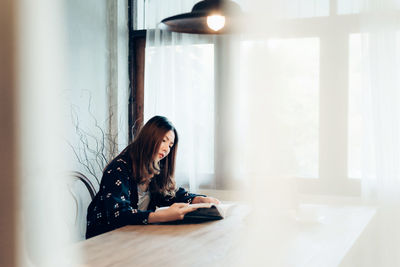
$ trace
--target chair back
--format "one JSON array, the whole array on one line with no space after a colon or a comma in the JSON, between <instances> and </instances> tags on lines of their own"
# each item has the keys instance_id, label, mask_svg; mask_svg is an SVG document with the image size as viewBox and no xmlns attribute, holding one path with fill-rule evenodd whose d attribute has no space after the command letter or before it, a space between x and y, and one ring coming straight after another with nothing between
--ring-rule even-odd
<instances>
[{"instance_id":1,"label":"chair back","mask_svg":"<svg viewBox=\"0 0 400 267\"><path fill-rule=\"evenodd\" d=\"M72 204L70 207L72 211L67 214L74 214L68 218L68 222L72 237L73 241L85 240L86 227L87 225L86 219L87 213L87 209L96 194L96 190L92 182L83 174L75 171L70 173L71 180L70 178L68 185L68 189L71 195L72 199Z\"/></svg>"}]
</instances>

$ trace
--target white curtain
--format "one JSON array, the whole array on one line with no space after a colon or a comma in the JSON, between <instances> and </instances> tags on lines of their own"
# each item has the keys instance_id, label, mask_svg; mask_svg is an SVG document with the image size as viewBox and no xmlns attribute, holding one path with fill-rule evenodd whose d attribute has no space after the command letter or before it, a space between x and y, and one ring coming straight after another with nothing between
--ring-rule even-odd
<instances>
[{"instance_id":1,"label":"white curtain","mask_svg":"<svg viewBox=\"0 0 400 267\"><path fill-rule=\"evenodd\" d=\"M154 28L164 18L172 15L190 11L195 1L148 1L146 10L147 26L152 29L147 30L146 50L144 108L144 120L146 121L155 115L163 115L173 122L177 129L179 137L179 147L177 161L176 181L179 185L189 186L191 191L195 191L201 183L211 184L212 180L214 156L213 140L214 118L214 84L213 57L214 49L208 38L197 35L173 33Z\"/></svg>"},{"instance_id":2,"label":"white curtain","mask_svg":"<svg viewBox=\"0 0 400 267\"><path fill-rule=\"evenodd\" d=\"M395 9L394 0L390 6L390 1L371 1L369 8L370 14L366 19L361 21L361 27L363 31L362 46L362 53L364 60L362 67L363 109L363 122L365 126L363 148L366 152L363 157L362 174L364 189L364 196L379 203L394 204L400 204L400 159L399 155L400 147L400 106L400 90L400 18L398 13L400 8Z\"/></svg>"},{"instance_id":3,"label":"white curtain","mask_svg":"<svg viewBox=\"0 0 400 267\"><path fill-rule=\"evenodd\" d=\"M376 205L378 209L369 242L364 242L363 252L373 252L372 256L366 257L362 263L366 266L400 266L400 231L398 227L400 223L400 94L400 2L395 0L379 1L372 0L365 4L362 10L367 15L359 21L363 34L361 43L363 60L362 69L362 101L363 105L362 116L363 120L362 151L362 195L367 202Z\"/></svg>"}]
</instances>

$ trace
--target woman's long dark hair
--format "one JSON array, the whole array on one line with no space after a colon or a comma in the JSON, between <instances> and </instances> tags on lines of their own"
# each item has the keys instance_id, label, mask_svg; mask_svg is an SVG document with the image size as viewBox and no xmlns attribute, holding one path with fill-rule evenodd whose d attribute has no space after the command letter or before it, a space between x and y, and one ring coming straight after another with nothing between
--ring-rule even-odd
<instances>
[{"instance_id":1,"label":"woman's long dark hair","mask_svg":"<svg viewBox=\"0 0 400 267\"><path fill-rule=\"evenodd\" d=\"M154 175L149 187L150 191L161 193L165 195L174 195L175 191L175 182L174 177L176 153L178 145L178 134L175 128L167 118L162 116L154 116L143 126L132 143L120 154L127 153L130 157L132 161L132 170L133 178L136 183L140 183L145 182L146 177ZM174 132L175 136L174 144L170 150L170 153L157 164L154 161L158 154L158 150L165 135L170 130Z\"/></svg>"}]
</instances>

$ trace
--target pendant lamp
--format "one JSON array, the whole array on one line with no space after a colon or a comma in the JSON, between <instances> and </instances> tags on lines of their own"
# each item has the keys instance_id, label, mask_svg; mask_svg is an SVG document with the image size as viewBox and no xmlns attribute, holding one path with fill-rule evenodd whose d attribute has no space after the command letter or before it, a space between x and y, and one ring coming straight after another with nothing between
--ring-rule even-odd
<instances>
[{"instance_id":1,"label":"pendant lamp","mask_svg":"<svg viewBox=\"0 0 400 267\"><path fill-rule=\"evenodd\" d=\"M230 0L203 0L194 5L190 13L185 13L169 17L161 21L161 28L171 31L185 33L208 34L216 34L233 33L238 25L238 21L242 13L240 6L236 3Z\"/></svg>"}]
</instances>

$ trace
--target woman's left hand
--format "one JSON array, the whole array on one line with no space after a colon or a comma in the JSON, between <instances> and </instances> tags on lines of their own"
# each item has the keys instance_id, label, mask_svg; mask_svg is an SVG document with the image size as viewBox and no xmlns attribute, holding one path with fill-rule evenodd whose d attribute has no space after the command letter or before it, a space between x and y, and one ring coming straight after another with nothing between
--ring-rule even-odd
<instances>
[{"instance_id":1,"label":"woman's left hand","mask_svg":"<svg viewBox=\"0 0 400 267\"><path fill-rule=\"evenodd\" d=\"M220 204L220 201L218 199L211 197L196 196L194 199L193 197L192 204L203 203L209 203Z\"/></svg>"}]
</instances>

